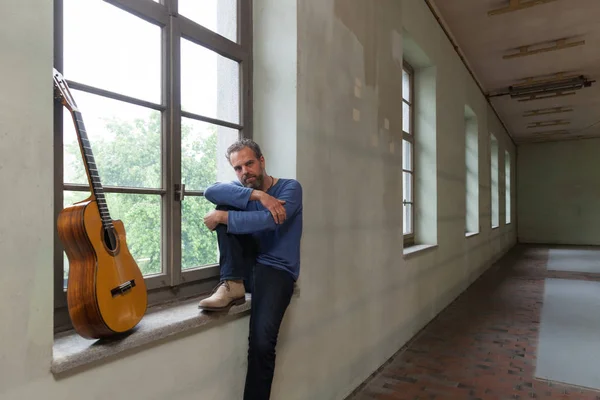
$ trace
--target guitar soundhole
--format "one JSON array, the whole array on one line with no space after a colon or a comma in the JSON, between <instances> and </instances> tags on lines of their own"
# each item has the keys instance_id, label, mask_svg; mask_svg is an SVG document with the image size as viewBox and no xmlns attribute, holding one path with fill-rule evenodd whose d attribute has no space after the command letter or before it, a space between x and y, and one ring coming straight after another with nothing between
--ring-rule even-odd
<instances>
[{"instance_id":1,"label":"guitar soundhole","mask_svg":"<svg viewBox=\"0 0 600 400\"><path fill-rule=\"evenodd\" d=\"M106 246L109 250L110 251L114 252L116 250L117 246L117 239L113 228L107 228L105 229L104 230L104 241Z\"/></svg>"}]
</instances>

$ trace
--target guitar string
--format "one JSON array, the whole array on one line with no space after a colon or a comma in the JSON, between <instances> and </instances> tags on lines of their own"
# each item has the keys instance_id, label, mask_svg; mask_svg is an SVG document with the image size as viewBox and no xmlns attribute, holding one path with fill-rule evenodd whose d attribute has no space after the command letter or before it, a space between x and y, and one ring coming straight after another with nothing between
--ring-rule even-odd
<instances>
[{"instance_id":1,"label":"guitar string","mask_svg":"<svg viewBox=\"0 0 600 400\"><path fill-rule=\"evenodd\" d=\"M83 156L84 162L88 175L88 181L94 197L103 228L103 233L105 230L105 236L101 238L102 242L108 238L111 250L116 250L116 231L108 210L105 196L102 195L103 204L102 208L104 208L108 214L108 219L112 226L112 229L110 226L106 225L101 213L97 194L93 182L91 170L86 155L85 147L83 144L83 140L84 136L89 145L89 155L95 160L91 147L91 143L89 140L81 112L78 112L79 116L72 110L73 117L76 127ZM117 273L119 284L125 283L122 274L120 264L115 256L111 257ZM97 176L99 182L101 177ZM81 123L81 127L79 126L79 122ZM99 183L100 187L102 187L100 182ZM80 120L77 119L78 116Z\"/></svg>"}]
</instances>

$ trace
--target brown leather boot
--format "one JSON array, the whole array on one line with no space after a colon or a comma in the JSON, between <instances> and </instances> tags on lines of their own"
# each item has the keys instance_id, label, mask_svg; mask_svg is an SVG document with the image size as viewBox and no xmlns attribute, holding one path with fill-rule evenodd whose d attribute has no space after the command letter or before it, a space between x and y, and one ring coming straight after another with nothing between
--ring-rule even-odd
<instances>
[{"instance_id":1,"label":"brown leather boot","mask_svg":"<svg viewBox=\"0 0 600 400\"><path fill-rule=\"evenodd\" d=\"M220 311L229 309L232 305L241 305L245 303L245 289L243 281L237 281L227 280L219 283L213 290L210 296L204 299L199 302L198 308L208 311Z\"/></svg>"}]
</instances>

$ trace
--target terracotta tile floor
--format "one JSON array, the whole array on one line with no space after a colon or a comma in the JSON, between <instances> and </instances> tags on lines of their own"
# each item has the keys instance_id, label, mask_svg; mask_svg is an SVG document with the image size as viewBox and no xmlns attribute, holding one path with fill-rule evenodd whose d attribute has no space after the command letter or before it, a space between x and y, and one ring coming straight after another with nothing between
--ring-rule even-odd
<instances>
[{"instance_id":1,"label":"terracotta tile floor","mask_svg":"<svg viewBox=\"0 0 600 400\"><path fill-rule=\"evenodd\" d=\"M534 378L540 314L543 298L544 278L599 280L594 274L571 273L546 271L548 248L519 245L488 271L414 338L410 343L381 368L349 398L353 400L444 399L468 400L507 399L600 399L600 391L592 391L572 386L540 380Z\"/></svg>"}]
</instances>

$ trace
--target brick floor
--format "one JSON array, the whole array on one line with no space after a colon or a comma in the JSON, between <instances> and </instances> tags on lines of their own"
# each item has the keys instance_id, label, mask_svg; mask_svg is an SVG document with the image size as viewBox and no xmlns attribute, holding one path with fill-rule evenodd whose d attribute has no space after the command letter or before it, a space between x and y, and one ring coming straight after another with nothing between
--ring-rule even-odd
<instances>
[{"instance_id":1,"label":"brick floor","mask_svg":"<svg viewBox=\"0 0 600 400\"><path fill-rule=\"evenodd\" d=\"M600 400L600 392L534 378L539 325L545 278L599 280L592 274L546 271L548 248L519 245L489 270L380 369L351 396L346 400L457 399L473 400L504 399L557 399Z\"/></svg>"}]
</instances>

